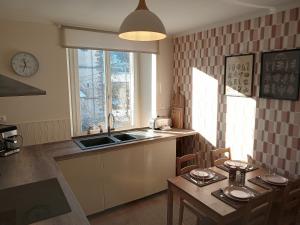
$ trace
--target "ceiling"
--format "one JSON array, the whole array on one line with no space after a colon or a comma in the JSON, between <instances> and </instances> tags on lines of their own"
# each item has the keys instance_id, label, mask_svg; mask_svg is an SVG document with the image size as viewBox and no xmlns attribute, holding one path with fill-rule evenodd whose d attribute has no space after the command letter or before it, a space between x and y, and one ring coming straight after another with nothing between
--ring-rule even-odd
<instances>
[{"instance_id":1,"label":"ceiling","mask_svg":"<svg viewBox=\"0 0 300 225\"><path fill-rule=\"evenodd\" d=\"M20 21L44 23L58 23L70 25L90 27L110 31L118 31L120 24L127 15L137 7L138 0L1 0L0 5L0 19L15 20ZM219 24L243 18L255 16L268 13L274 11L295 6L300 6L300 1L296 0L146 0L149 9L159 16L165 25L168 34L178 34L210 26L214 24Z\"/></svg>"}]
</instances>

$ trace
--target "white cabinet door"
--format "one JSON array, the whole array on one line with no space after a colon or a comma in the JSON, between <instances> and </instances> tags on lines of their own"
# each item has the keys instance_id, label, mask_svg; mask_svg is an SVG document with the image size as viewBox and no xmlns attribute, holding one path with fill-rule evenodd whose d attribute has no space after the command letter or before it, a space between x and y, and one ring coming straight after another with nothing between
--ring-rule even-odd
<instances>
[{"instance_id":1,"label":"white cabinet door","mask_svg":"<svg viewBox=\"0 0 300 225\"><path fill-rule=\"evenodd\" d=\"M161 191L167 189L167 179L176 175L176 140L172 140L168 141L165 141L153 143L146 143L144 146L144 167L145 185L144 183L145 191L145 196L153 194Z\"/></svg>"},{"instance_id":2,"label":"white cabinet door","mask_svg":"<svg viewBox=\"0 0 300 225\"><path fill-rule=\"evenodd\" d=\"M111 151L103 154L102 159L104 166L104 183L105 209L138 199L158 192L167 189L167 179L171 177L175 176L176 160L176 143L175 139L170 141L166 141L134 145L115 151Z\"/></svg>"},{"instance_id":3,"label":"white cabinet door","mask_svg":"<svg viewBox=\"0 0 300 225\"><path fill-rule=\"evenodd\" d=\"M102 161L104 166L104 172L105 176L103 180L105 201L105 208L109 208L144 197L144 175L143 144L136 144L138 145L133 145L114 151L106 152L102 154Z\"/></svg>"},{"instance_id":4,"label":"white cabinet door","mask_svg":"<svg viewBox=\"0 0 300 225\"><path fill-rule=\"evenodd\" d=\"M71 188L85 212L87 216L88 215L104 210L104 200L102 182L102 170L100 162L101 162L99 154L91 154L93 155L83 156L66 160L60 161L58 163L62 171L64 176L69 184Z\"/></svg>"},{"instance_id":5,"label":"white cabinet door","mask_svg":"<svg viewBox=\"0 0 300 225\"><path fill-rule=\"evenodd\" d=\"M176 140L142 143L125 146L117 150L96 153L86 156L65 160L58 162L63 173L66 179L87 215L99 212L109 208L129 202L161 191L167 189L167 179L171 177L175 176L176 148Z\"/></svg>"}]
</instances>

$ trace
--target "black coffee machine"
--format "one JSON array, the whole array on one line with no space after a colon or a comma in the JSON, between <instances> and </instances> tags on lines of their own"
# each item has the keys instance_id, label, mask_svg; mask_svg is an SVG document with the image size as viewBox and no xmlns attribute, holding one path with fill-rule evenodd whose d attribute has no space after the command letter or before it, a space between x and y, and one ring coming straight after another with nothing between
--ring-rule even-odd
<instances>
[{"instance_id":1,"label":"black coffee machine","mask_svg":"<svg viewBox=\"0 0 300 225\"><path fill-rule=\"evenodd\" d=\"M7 156L16 153L20 151L20 147L22 144L22 138L19 134L18 136L17 127L14 125L10 125L0 124L0 156Z\"/></svg>"}]
</instances>

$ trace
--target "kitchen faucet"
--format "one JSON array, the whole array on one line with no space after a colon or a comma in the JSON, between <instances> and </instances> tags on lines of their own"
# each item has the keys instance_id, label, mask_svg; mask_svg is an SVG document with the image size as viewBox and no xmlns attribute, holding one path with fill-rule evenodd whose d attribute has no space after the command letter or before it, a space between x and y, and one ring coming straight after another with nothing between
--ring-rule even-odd
<instances>
[{"instance_id":1,"label":"kitchen faucet","mask_svg":"<svg viewBox=\"0 0 300 225\"><path fill-rule=\"evenodd\" d=\"M111 136L111 131L114 130L115 117L113 117L115 116L111 113L108 114L107 123L107 128L108 136ZM112 129L110 126L110 117L112 117L112 121L113 121L112 125Z\"/></svg>"},{"instance_id":2,"label":"kitchen faucet","mask_svg":"<svg viewBox=\"0 0 300 225\"><path fill-rule=\"evenodd\" d=\"M156 128L156 123L159 117L159 114L155 119L154 117L153 124L153 128L151 129L155 130L159 130L160 129Z\"/></svg>"}]
</instances>

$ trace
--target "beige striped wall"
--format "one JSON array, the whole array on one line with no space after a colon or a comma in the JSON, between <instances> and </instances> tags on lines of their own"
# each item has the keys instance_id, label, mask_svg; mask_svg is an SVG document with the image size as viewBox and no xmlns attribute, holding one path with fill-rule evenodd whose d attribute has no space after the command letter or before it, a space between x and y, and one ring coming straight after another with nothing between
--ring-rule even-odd
<instances>
[{"instance_id":1,"label":"beige striped wall","mask_svg":"<svg viewBox=\"0 0 300 225\"><path fill-rule=\"evenodd\" d=\"M66 119L62 119L42 121L29 122L21 123L17 124L19 134L21 134L23 138L23 146L33 145L46 143L53 142L61 141L70 139L71 135L70 128L70 119L68 118Z\"/></svg>"}]
</instances>

